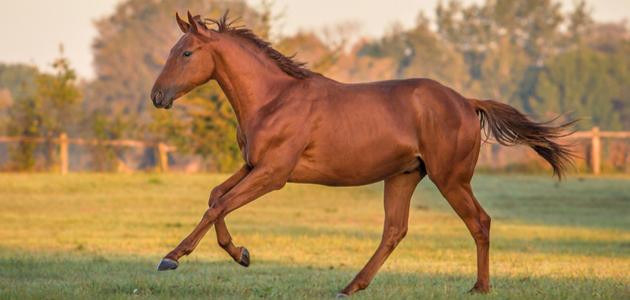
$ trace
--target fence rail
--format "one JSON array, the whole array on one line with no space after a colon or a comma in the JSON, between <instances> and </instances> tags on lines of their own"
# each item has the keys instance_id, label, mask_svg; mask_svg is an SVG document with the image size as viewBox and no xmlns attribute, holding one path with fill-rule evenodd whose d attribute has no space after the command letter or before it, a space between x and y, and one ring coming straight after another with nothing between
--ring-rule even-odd
<instances>
[{"instance_id":1,"label":"fence rail","mask_svg":"<svg viewBox=\"0 0 630 300\"><path fill-rule=\"evenodd\" d=\"M164 172L169 170L168 153L176 150L176 148L161 142L156 142L132 140L127 139L113 140L84 139L80 138L68 138L67 134L63 133L53 138L39 137L7 136L0 136L0 143L14 142L53 143L59 145L59 150L60 172L65 175L68 171L69 160L68 155L68 145L98 145L122 147L143 148L152 148L156 150L157 164L157 169ZM600 131L599 127L595 127L588 131L582 131L576 132L566 138L569 139L590 139L591 146L590 157L590 167L595 176L601 173L601 138L616 139L630 139L630 131Z\"/></svg>"},{"instance_id":2,"label":"fence rail","mask_svg":"<svg viewBox=\"0 0 630 300\"><path fill-rule=\"evenodd\" d=\"M575 139L591 139L591 149L590 166L592 171L594 175L599 175L601 172L601 139L604 138L621 139L625 139L630 138L630 131L600 131L599 127L594 127L589 131L584 131L576 132L566 138Z\"/></svg>"},{"instance_id":3,"label":"fence rail","mask_svg":"<svg viewBox=\"0 0 630 300\"><path fill-rule=\"evenodd\" d=\"M161 142L155 142L132 140L127 139L113 140L86 139L80 138L68 138L67 134L62 133L57 137L50 138L42 137L6 136L0 136L0 142L21 142L44 143L50 142L59 145L59 154L60 170L61 174L67 174L68 172L69 161L68 152L68 145L72 144L74 145L113 146L137 148L154 148L157 156L158 170L165 172L169 170L168 159L168 152L176 151L176 148Z\"/></svg>"}]
</instances>

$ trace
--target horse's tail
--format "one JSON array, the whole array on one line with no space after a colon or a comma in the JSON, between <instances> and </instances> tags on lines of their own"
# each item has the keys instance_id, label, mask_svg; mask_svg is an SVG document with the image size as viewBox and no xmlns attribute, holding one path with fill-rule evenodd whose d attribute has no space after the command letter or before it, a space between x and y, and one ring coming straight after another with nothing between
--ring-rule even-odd
<instances>
[{"instance_id":1,"label":"horse's tail","mask_svg":"<svg viewBox=\"0 0 630 300\"><path fill-rule=\"evenodd\" d=\"M503 145L510 146L520 144L524 144L529 146L552 166L554 174L561 180L567 167L573 164L573 154L569 148L565 145L559 144L556 139L572 134L571 128L577 120L572 121L556 126L551 123L555 120L544 122L535 122L529 119L523 114L513 107L506 104L491 100L481 100L469 99L473 102L476 111L480 119L482 130L487 139L492 135L495 141Z\"/></svg>"}]
</instances>

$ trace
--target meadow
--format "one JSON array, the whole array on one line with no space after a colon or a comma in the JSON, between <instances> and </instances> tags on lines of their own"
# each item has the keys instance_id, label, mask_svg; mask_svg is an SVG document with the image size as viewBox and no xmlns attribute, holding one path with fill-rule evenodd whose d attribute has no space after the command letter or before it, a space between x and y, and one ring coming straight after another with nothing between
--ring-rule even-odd
<instances>
[{"instance_id":1,"label":"meadow","mask_svg":"<svg viewBox=\"0 0 630 300\"><path fill-rule=\"evenodd\" d=\"M156 272L156 265L197 223L206 207L209 190L227 176L208 174L71 174L64 176L49 174L0 174L0 299L58 298L111 299L143 298L278 299L328 299L347 284L369 258L379 243L383 218L382 205L382 184L348 188L288 184L284 189L266 196L234 212L226 220L236 244L246 246L251 253L252 265L247 269L232 261L216 243L214 231L210 231L194 253L181 259L179 269L168 272ZM477 197L493 218L491 237L491 271L493 291L490 295L469 295L465 293L475 281L475 249L473 241L462 222L427 178L420 184L412 200L409 233L383 267L368 289L355 295L357 299L630 299L630 177L571 177L559 184L549 176L502 175L477 175L473 183Z\"/></svg>"}]
</instances>

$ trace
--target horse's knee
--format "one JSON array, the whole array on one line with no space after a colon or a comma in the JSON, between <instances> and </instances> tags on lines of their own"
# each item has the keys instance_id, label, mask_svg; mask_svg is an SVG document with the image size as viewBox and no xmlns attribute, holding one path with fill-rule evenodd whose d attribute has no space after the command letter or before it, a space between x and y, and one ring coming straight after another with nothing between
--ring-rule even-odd
<instances>
[{"instance_id":1,"label":"horse's knee","mask_svg":"<svg viewBox=\"0 0 630 300\"><path fill-rule=\"evenodd\" d=\"M208 206L211 207L215 204L218 199L225 193L222 188L219 187L221 186L216 186L218 187L213 188L210 194L208 201Z\"/></svg>"},{"instance_id":2,"label":"horse's knee","mask_svg":"<svg viewBox=\"0 0 630 300\"><path fill-rule=\"evenodd\" d=\"M204 214L204 219L205 219L211 222L215 222L218 218L223 216L223 212L224 210L220 205L216 205L206 210Z\"/></svg>"}]
</instances>

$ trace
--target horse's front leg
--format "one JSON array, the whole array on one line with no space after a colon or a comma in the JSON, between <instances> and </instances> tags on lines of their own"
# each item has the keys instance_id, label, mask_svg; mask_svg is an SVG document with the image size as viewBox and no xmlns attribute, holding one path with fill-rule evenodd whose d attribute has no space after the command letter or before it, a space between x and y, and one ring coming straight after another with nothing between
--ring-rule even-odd
<instances>
[{"instance_id":1,"label":"horse's front leg","mask_svg":"<svg viewBox=\"0 0 630 300\"><path fill-rule=\"evenodd\" d=\"M232 239L223 217L219 217L215 223L215 230L218 244L237 262L243 266L248 267L250 262L249 251L244 247L237 247L233 244ZM224 182L213 189L208 202L209 207L212 207L215 202L221 197L228 192L246 176L252 169L247 165L245 165Z\"/></svg>"},{"instance_id":2,"label":"horse's front leg","mask_svg":"<svg viewBox=\"0 0 630 300\"><path fill-rule=\"evenodd\" d=\"M174 249L163 258L158 267L158 270L167 270L177 268L179 258L192 252L209 229L218 219L223 217L232 211L246 204L271 191L279 189L286 183L290 171L286 171L279 167L265 166L257 166L250 171L241 181L228 192L216 200L204 214L200 222L190 234Z\"/></svg>"}]
</instances>

